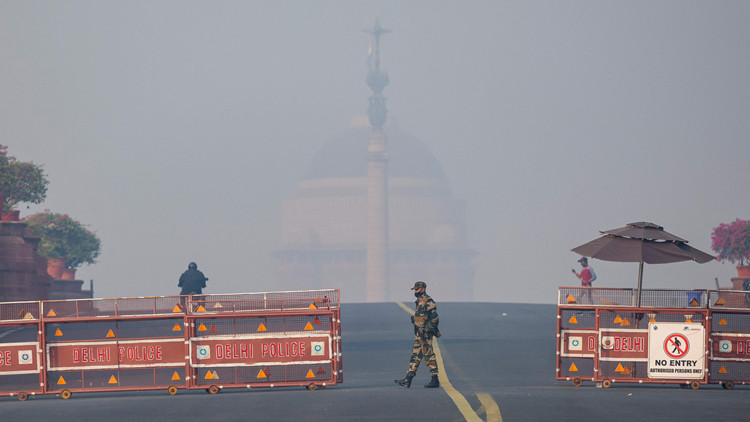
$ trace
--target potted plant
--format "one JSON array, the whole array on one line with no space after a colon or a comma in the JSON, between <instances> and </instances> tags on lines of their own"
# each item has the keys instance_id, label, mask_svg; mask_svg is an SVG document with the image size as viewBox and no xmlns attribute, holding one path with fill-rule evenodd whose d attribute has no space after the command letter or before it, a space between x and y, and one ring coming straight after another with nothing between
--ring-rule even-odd
<instances>
[{"instance_id":1,"label":"potted plant","mask_svg":"<svg viewBox=\"0 0 750 422\"><path fill-rule=\"evenodd\" d=\"M37 165L32 162L24 162L18 161L14 156L8 156L7 146L0 144L0 213L5 220L18 220L18 211L12 208L21 202L25 202L39 204L45 199L48 182L41 166ZM6 218L7 213L11 218Z\"/></svg>"},{"instance_id":2,"label":"potted plant","mask_svg":"<svg viewBox=\"0 0 750 422\"><path fill-rule=\"evenodd\" d=\"M746 265L746 262L750 264L750 220L742 220L738 218L734 222L726 224L722 223L713 229L711 237L712 239L712 248L717 254L717 260L722 261L728 261L732 263L738 263L738 276L742 278L750 278L750 265Z\"/></svg>"},{"instance_id":3,"label":"potted plant","mask_svg":"<svg viewBox=\"0 0 750 422\"><path fill-rule=\"evenodd\" d=\"M38 252L41 256L48 258L48 271L53 278L61 278L62 268L75 269L84 264L93 264L100 253L101 243L97 236L82 224L65 214L59 214L46 211L26 217L27 229L31 234L41 238L39 245Z\"/></svg>"}]
</instances>

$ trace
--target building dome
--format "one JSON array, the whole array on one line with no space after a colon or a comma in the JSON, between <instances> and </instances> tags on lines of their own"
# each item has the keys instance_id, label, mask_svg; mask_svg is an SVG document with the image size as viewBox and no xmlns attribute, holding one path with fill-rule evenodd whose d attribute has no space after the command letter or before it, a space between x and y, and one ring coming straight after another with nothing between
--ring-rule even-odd
<instances>
[{"instance_id":1,"label":"building dome","mask_svg":"<svg viewBox=\"0 0 750 422\"><path fill-rule=\"evenodd\" d=\"M340 288L346 301L364 301L366 289L366 265L368 234L368 143L372 133L367 117L355 117L347 130L325 143L313 157L305 175L298 183L295 194L282 203L281 246L275 251L277 287L283 290L330 288ZM453 198L448 187L448 181L438 160L424 144L389 121L383 129L387 144L387 217L388 273L387 300L403 298L403 292L417 280L428 281L431 294L453 300L472 300L474 270L471 261L475 252L466 246L465 209L463 202Z\"/></svg>"},{"instance_id":2,"label":"building dome","mask_svg":"<svg viewBox=\"0 0 750 422\"><path fill-rule=\"evenodd\" d=\"M367 151L368 140L371 130L369 126L363 127L354 118L349 129L342 133L326 144L316 153L308 167L305 177L309 179L367 177L367 166L363 165ZM410 178L445 179L443 170L437 159L427 147L415 138L401 130L394 124L387 124L384 130L387 138L389 155L388 168L388 176L398 178Z\"/></svg>"}]
</instances>

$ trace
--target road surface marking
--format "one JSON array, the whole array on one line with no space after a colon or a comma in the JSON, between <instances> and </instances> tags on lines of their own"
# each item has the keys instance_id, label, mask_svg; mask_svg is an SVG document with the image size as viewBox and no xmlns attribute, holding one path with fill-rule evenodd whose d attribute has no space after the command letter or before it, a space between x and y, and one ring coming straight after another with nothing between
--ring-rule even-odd
<instances>
[{"instance_id":1,"label":"road surface marking","mask_svg":"<svg viewBox=\"0 0 750 422\"><path fill-rule=\"evenodd\" d=\"M486 411L487 422L503 422L499 407L490 394L484 393L477 393L477 396L484 407Z\"/></svg>"},{"instance_id":2,"label":"road surface marking","mask_svg":"<svg viewBox=\"0 0 750 422\"><path fill-rule=\"evenodd\" d=\"M441 386L449 396L467 421L476 422L474 421L482 422L482 420L473 409L465 397L452 386L447 376L441 353L438 344L437 338L433 338L433 347L438 365L438 368L443 368L443 370L439 372L439 379ZM397 302L397 305L413 316L413 311L401 302ZM499 407L498 409L498 416L499 414Z\"/></svg>"}]
</instances>

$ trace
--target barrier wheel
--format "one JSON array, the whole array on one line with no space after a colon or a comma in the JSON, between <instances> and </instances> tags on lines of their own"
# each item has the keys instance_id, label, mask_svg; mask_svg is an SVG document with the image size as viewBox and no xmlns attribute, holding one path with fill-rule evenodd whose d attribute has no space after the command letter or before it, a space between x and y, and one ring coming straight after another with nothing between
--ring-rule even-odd
<instances>
[{"instance_id":1,"label":"barrier wheel","mask_svg":"<svg viewBox=\"0 0 750 422\"><path fill-rule=\"evenodd\" d=\"M28 398L28 393L24 392L19 392L18 395L18 400L21 401L26 401Z\"/></svg>"},{"instance_id":2,"label":"barrier wheel","mask_svg":"<svg viewBox=\"0 0 750 422\"><path fill-rule=\"evenodd\" d=\"M306 388L311 391L316 390L317 386L315 384L311 383L307 385Z\"/></svg>"},{"instance_id":3,"label":"barrier wheel","mask_svg":"<svg viewBox=\"0 0 750 422\"><path fill-rule=\"evenodd\" d=\"M735 383L731 381L728 381L723 384L722 384L725 389L729 389L730 390L734 388L735 384ZM20 397L19 398L20 400Z\"/></svg>"},{"instance_id":4,"label":"barrier wheel","mask_svg":"<svg viewBox=\"0 0 750 422\"><path fill-rule=\"evenodd\" d=\"M700 388L700 385L699 381L695 380L694 380L690 382L690 388L694 390L696 390Z\"/></svg>"},{"instance_id":5,"label":"barrier wheel","mask_svg":"<svg viewBox=\"0 0 750 422\"><path fill-rule=\"evenodd\" d=\"M582 385L583 381L580 377L576 377L572 380L573 386L578 387L579 387Z\"/></svg>"},{"instance_id":6,"label":"barrier wheel","mask_svg":"<svg viewBox=\"0 0 750 422\"><path fill-rule=\"evenodd\" d=\"M71 391L66 389L64 390L62 390L60 394L60 397L65 400L69 399L72 395Z\"/></svg>"},{"instance_id":7,"label":"barrier wheel","mask_svg":"<svg viewBox=\"0 0 750 422\"><path fill-rule=\"evenodd\" d=\"M605 388L610 388L612 381L608 379L606 379L602 381L602 387Z\"/></svg>"},{"instance_id":8,"label":"barrier wheel","mask_svg":"<svg viewBox=\"0 0 750 422\"><path fill-rule=\"evenodd\" d=\"M178 388L175 386L169 386L167 392L168 390L169 395L174 395L178 392Z\"/></svg>"},{"instance_id":9,"label":"barrier wheel","mask_svg":"<svg viewBox=\"0 0 750 422\"><path fill-rule=\"evenodd\" d=\"M220 388L219 387L215 385L211 385L206 391L210 394L217 394L220 390Z\"/></svg>"}]
</instances>

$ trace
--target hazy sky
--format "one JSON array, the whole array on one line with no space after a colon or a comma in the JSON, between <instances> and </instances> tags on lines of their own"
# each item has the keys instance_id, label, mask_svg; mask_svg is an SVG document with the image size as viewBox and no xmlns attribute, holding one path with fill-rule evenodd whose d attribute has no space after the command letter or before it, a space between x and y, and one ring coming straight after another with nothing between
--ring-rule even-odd
<instances>
[{"instance_id":1,"label":"hazy sky","mask_svg":"<svg viewBox=\"0 0 750 422\"><path fill-rule=\"evenodd\" d=\"M381 67L390 74L386 105L401 127L425 143L442 163L455 197L466 201L470 246L477 250L476 297L486 301L555 302L558 287L579 284L569 269L579 267L570 249L597 237L599 231L638 221L652 221L710 253L710 232L718 223L750 218L750 142L750 2L742 1L134 1L3 1L0 6L0 139L18 159L43 164L50 181L46 203L22 209L22 216L45 209L68 214L94 229L104 243L99 263L79 269L79 279L94 279L96 297L177 294L176 280L192 259L210 277L208 293L274 290L272 250L279 246L280 202L291 195L315 152L367 109L366 60L370 36L362 32L378 19L393 32L382 37ZM714 288L714 276L726 287L737 271L729 263L646 265L644 288ZM637 265L592 260L601 287L636 287Z\"/></svg>"}]
</instances>

